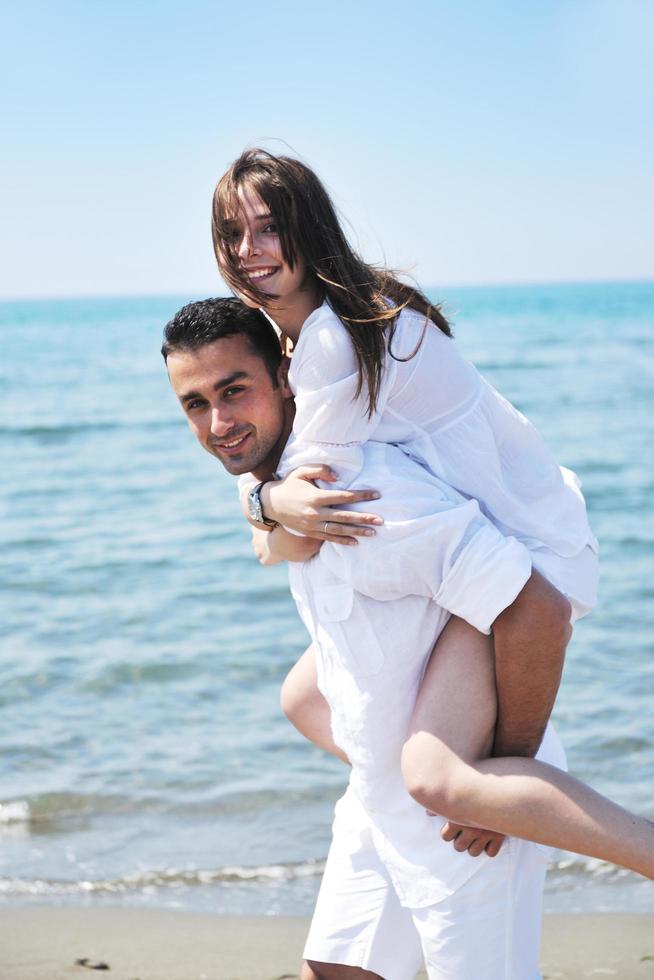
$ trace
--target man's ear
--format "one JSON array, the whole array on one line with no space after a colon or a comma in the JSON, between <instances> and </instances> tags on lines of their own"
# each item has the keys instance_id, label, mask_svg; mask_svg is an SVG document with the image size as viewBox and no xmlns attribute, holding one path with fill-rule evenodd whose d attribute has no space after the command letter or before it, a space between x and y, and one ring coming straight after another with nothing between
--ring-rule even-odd
<instances>
[{"instance_id":1,"label":"man's ear","mask_svg":"<svg viewBox=\"0 0 654 980\"><path fill-rule=\"evenodd\" d=\"M277 374L279 386L281 387L284 398L292 398L293 394L289 386L288 379L288 373L290 366L290 358L284 356L279 366Z\"/></svg>"}]
</instances>

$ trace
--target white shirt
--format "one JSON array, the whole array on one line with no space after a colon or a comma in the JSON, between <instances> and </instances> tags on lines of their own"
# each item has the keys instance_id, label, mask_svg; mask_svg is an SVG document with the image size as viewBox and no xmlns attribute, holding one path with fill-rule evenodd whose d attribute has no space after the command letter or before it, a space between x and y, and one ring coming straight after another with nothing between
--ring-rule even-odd
<instances>
[{"instance_id":1,"label":"white shirt","mask_svg":"<svg viewBox=\"0 0 654 980\"><path fill-rule=\"evenodd\" d=\"M530 550L546 548L563 557L577 555L589 541L597 548L587 521L585 505L576 474L558 465L533 425L481 377L474 367L461 357L454 342L417 312L406 309L399 315L390 351L397 357L406 357L419 347L415 356L403 362L387 355L377 409L369 420L365 393L355 400L358 376L355 356L349 334L326 302L305 320L291 362L289 381L297 402L293 436L282 458L279 471L282 476L303 463L329 463L341 477L341 485L349 485L362 469L362 444L369 440L396 444L449 485L478 501L482 510L503 534L517 536Z\"/></svg>"},{"instance_id":2,"label":"white shirt","mask_svg":"<svg viewBox=\"0 0 654 980\"><path fill-rule=\"evenodd\" d=\"M457 889L490 858L460 854L439 838L443 820L429 817L405 790L400 769L400 754L426 663L434 643L452 612L487 634L499 613L514 600L532 571L529 551L515 539L504 537L481 513L477 504L452 490L394 446L370 442L361 448L362 477L383 494L376 506L386 521L374 537L356 548L325 543L312 561L289 565L291 590L317 651L318 685L331 708L334 741L345 750L352 764L349 792L337 805L347 811L353 859L362 829L370 827L376 847L389 872L401 902L416 908L432 904ZM566 764L554 732L549 730L539 756L554 764Z\"/></svg>"}]
</instances>

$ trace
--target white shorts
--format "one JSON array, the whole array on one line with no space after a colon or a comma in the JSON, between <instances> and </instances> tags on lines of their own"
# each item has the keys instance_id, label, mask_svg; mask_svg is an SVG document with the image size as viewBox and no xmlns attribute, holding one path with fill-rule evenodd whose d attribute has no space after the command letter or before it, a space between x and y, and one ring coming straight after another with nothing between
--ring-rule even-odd
<instances>
[{"instance_id":1,"label":"white shorts","mask_svg":"<svg viewBox=\"0 0 654 980\"><path fill-rule=\"evenodd\" d=\"M430 980L535 980L540 977L539 964L543 890L547 858L537 845L515 838L506 839L498 857L488 860L468 881L448 897L428 907L413 909L401 905L387 871L376 852L370 832L365 830L361 850L353 857L348 844L344 846L335 833L304 952L307 961L356 966L376 973L386 980L414 980L417 971L424 966Z\"/></svg>"}]
</instances>

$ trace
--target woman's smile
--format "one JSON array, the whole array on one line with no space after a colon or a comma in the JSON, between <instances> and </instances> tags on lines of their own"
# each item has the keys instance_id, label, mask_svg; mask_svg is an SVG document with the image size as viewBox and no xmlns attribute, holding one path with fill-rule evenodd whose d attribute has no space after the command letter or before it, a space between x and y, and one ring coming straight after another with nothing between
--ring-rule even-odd
<instances>
[{"instance_id":1,"label":"woman's smile","mask_svg":"<svg viewBox=\"0 0 654 980\"><path fill-rule=\"evenodd\" d=\"M251 269L244 267L243 270L250 280L256 281L258 285L270 279L279 272L279 267L268 266Z\"/></svg>"}]
</instances>

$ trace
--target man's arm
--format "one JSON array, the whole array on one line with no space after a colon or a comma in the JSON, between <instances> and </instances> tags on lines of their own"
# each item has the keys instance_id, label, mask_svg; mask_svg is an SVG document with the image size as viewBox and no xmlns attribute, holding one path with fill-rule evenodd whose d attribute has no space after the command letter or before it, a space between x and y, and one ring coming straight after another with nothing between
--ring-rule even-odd
<instances>
[{"instance_id":1,"label":"man's arm","mask_svg":"<svg viewBox=\"0 0 654 980\"><path fill-rule=\"evenodd\" d=\"M572 632L570 624L571 604L538 571L534 571L516 598L493 622L498 713L493 754L497 756L534 756L538 750L557 695L564 663L565 650Z\"/></svg>"},{"instance_id":2,"label":"man's arm","mask_svg":"<svg viewBox=\"0 0 654 980\"><path fill-rule=\"evenodd\" d=\"M248 496L251 490L265 478L263 476L260 481L252 474L248 473L240 476L238 483L239 495L243 516L253 529L259 529L265 533L272 531L272 525L268 525L263 522L254 521L250 515L248 503ZM267 478L270 480L274 479L271 473Z\"/></svg>"},{"instance_id":3,"label":"man's arm","mask_svg":"<svg viewBox=\"0 0 654 980\"><path fill-rule=\"evenodd\" d=\"M272 526L253 521L249 514L248 497L250 490L265 478L273 479L273 474L269 471L259 473L260 479L250 473L241 475L238 482L239 494L243 513L251 526L253 550L258 561L265 566L277 564L284 561L301 562L306 561L318 552L322 542L317 540L292 534L279 524Z\"/></svg>"},{"instance_id":4,"label":"man's arm","mask_svg":"<svg viewBox=\"0 0 654 980\"><path fill-rule=\"evenodd\" d=\"M320 549L322 542L311 538L297 536L289 533L280 525L271 530L263 530L256 526L252 526L252 544L255 555L260 563L265 566L277 564L284 561L303 562L314 556Z\"/></svg>"}]
</instances>

